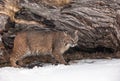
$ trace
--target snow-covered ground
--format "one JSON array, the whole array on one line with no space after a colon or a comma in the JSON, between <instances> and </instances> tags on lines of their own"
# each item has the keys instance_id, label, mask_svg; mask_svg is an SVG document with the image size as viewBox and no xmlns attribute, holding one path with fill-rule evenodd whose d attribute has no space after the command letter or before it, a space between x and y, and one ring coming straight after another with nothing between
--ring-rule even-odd
<instances>
[{"instance_id":1,"label":"snow-covered ground","mask_svg":"<svg viewBox=\"0 0 120 81\"><path fill-rule=\"evenodd\" d=\"M18 68L14 68L10 67L0 68L0 81L120 81L120 59L107 60L101 59L102 60L98 60L92 59L94 60L82 60L76 61L79 63L75 63L67 66L63 65L56 65L58 66L50 65L46 65L43 67L35 67L32 69Z\"/></svg>"}]
</instances>

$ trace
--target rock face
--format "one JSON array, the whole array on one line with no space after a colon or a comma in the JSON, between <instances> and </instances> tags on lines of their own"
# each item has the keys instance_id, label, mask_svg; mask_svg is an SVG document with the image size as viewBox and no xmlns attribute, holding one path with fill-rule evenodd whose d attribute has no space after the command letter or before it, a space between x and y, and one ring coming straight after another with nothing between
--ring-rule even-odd
<instances>
[{"instance_id":1,"label":"rock face","mask_svg":"<svg viewBox=\"0 0 120 81\"><path fill-rule=\"evenodd\" d=\"M79 56L83 55L82 59L83 58L85 57L83 56L89 57L89 55L87 56L86 53L90 53L91 56L93 55L91 53L95 53L96 54L92 56L97 56L96 52L102 52L103 56L101 57L107 56L103 53L107 53L108 55L112 53L113 54L109 56L112 57L118 57L119 55L120 54L116 53L120 51L120 0L71 0L70 3L69 3L65 5L59 6L48 4L43 3L42 0L23 0L18 3L20 7L20 9L17 13L16 11L15 14L14 18L16 19L28 21L26 24L26 22L24 23L14 22L9 19L10 16L5 14L2 14L0 18L0 22L4 21L4 23L0 23L1 27L0 30L2 30L4 29L8 31L6 35L3 31L3 43L5 44L6 48L12 49L13 45L12 41L13 42L15 34L20 31L33 30L52 30L50 31L59 30L67 30L71 34L76 30L80 31L79 32L79 37L78 46L75 48L71 50L73 51L80 51L78 52L83 54L79 55ZM69 56L65 55L65 57L77 59L77 57L75 57L75 54L73 54ZM37 23L31 24L33 23L28 24L29 20L30 22L33 21ZM6 17L2 17L6 15Z\"/></svg>"}]
</instances>

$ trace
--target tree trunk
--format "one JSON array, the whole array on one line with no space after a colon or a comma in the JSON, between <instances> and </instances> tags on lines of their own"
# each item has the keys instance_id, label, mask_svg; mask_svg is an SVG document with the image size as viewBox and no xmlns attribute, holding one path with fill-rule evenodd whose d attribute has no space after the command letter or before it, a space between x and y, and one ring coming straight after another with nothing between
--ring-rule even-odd
<instances>
[{"instance_id":1,"label":"tree trunk","mask_svg":"<svg viewBox=\"0 0 120 81\"><path fill-rule=\"evenodd\" d=\"M118 51L120 46L120 32L119 28L120 24L120 1L118 0L114 1L116 0L74 0L73 2L63 7L56 7L54 8L41 5L43 4L37 3L39 4L33 3L22 3L21 5L25 7L23 8L29 9L32 14L37 15L36 19L35 19L35 15L34 18L35 20L39 20L38 18L41 17L48 21L54 21L51 23L55 25L55 27L54 29L61 29L69 31L72 33L74 30L78 30L79 32L79 40L78 45L80 49L87 51L90 51L87 49L100 48L111 48L113 52L114 51Z\"/></svg>"}]
</instances>

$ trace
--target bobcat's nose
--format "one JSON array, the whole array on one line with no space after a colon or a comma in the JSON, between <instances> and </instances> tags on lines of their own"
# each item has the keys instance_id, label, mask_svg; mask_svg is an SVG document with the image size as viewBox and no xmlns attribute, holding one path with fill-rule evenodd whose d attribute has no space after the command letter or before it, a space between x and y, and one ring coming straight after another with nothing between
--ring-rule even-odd
<instances>
[{"instance_id":1,"label":"bobcat's nose","mask_svg":"<svg viewBox=\"0 0 120 81\"><path fill-rule=\"evenodd\" d=\"M72 44L71 47L74 47L78 44Z\"/></svg>"},{"instance_id":2,"label":"bobcat's nose","mask_svg":"<svg viewBox=\"0 0 120 81\"><path fill-rule=\"evenodd\" d=\"M4 58L1 52L0 54L0 59L4 59Z\"/></svg>"}]
</instances>

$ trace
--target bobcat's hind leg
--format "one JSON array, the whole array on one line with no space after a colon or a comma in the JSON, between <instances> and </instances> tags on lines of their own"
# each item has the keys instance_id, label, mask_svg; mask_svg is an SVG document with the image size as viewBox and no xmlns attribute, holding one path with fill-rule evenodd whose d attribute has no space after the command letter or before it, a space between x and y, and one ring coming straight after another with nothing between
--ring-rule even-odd
<instances>
[{"instance_id":1,"label":"bobcat's hind leg","mask_svg":"<svg viewBox=\"0 0 120 81\"><path fill-rule=\"evenodd\" d=\"M22 60L22 56L24 55L16 54L11 54L10 59L11 66L18 68L22 66L20 65L23 65Z\"/></svg>"},{"instance_id":2,"label":"bobcat's hind leg","mask_svg":"<svg viewBox=\"0 0 120 81\"><path fill-rule=\"evenodd\" d=\"M18 68L22 67L23 65L22 59L21 59L17 58L19 59L15 58L17 59L11 58L10 57L11 66Z\"/></svg>"},{"instance_id":3,"label":"bobcat's hind leg","mask_svg":"<svg viewBox=\"0 0 120 81\"><path fill-rule=\"evenodd\" d=\"M11 57L10 60L11 66L16 67L17 68L21 66L17 65L17 63L18 59L16 58Z\"/></svg>"},{"instance_id":4,"label":"bobcat's hind leg","mask_svg":"<svg viewBox=\"0 0 120 81\"><path fill-rule=\"evenodd\" d=\"M20 65L18 66L23 67L24 66L23 59L20 59L16 62L18 62L17 65Z\"/></svg>"}]
</instances>

